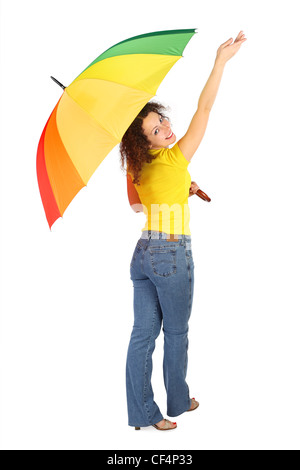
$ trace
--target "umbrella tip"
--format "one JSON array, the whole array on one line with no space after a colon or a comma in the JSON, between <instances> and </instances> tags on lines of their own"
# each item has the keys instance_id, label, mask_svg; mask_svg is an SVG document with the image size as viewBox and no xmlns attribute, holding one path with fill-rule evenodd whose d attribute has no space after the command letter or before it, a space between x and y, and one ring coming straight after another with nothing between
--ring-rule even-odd
<instances>
[{"instance_id":1,"label":"umbrella tip","mask_svg":"<svg viewBox=\"0 0 300 470\"><path fill-rule=\"evenodd\" d=\"M63 89L67 88L56 79L52 76L49 77Z\"/></svg>"}]
</instances>

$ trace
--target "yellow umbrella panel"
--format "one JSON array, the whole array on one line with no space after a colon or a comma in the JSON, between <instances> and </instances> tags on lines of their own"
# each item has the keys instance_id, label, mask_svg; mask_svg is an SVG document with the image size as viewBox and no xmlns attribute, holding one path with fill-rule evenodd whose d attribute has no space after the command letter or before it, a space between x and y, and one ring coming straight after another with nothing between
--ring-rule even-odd
<instances>
[{"instance_id":1,"label":"yellow umbrella panel","mask_svg":"<svg viewBox=\"0 0 300 470\"><path fill-rule=\"evenodd\" d=\"M108 153L120 142L127 129L140 111L155 94L160 83L171 68L182 56L184 48L195 33L195 29L156 32L134 37L117 44L103 53L78 76L68 87L64 87L64 92L47 122L40 139L37 154L37 175L40 192L49 227L61 216L74 197L87 182Z\"/></svg>"}]
</instances>

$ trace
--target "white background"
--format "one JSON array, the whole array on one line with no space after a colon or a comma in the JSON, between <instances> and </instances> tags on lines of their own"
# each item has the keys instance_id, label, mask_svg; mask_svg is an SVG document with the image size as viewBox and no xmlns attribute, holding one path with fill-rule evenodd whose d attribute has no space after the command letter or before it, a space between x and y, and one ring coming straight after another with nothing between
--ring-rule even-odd
<instances>
[{"instance_id":1,"label":"white background","mask_svg":"<svg viewBox=\"0 0 300 470\"><path fill-rule=\"evenodd\" d=\"M148 2L134 1L23 1L7 0L1 2L1 302L1 415L2 449L299 449L300 391L299 366L299 154L299 21L297 1L181 1ZM199 96L211 71L218 46L243 29L248 39L237 54L227 63L205 136L189 167L190 176L212 199L209 204L194 196L190 199L192 243L195 268L195 290L190 332L188 381L191 395L200 401L199 410L176 417L178 429L163 434L150 427L137 432L127 425L125 378L125 361L133 320L133 289L128 266L145 220L144 214L135 214L128 204L125 175L121 170L118 146L113 150L49 232L36 179L36 151L42 129L63 91L49 78L54 76L66 86L103 51L118 42L136 35L154 31L183 28L199 28L184 51L184 57L172 69L159 87L156 99L171 107L170 118L178 139L184 134L195 111ZM154 354L153 386L156 400L165 416L166 400L162 372L163 332Z\"/></svg>"}]
</instances>

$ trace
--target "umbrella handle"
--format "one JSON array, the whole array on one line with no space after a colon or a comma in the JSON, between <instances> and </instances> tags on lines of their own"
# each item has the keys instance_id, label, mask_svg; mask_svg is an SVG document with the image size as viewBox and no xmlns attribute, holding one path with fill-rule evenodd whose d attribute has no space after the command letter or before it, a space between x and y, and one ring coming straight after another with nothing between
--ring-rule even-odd
<instances>
[{"instance_id":1,"label":"umbrella handle","mask_svg":"<svg viewBox=\"0 0 300 470\"><path fill-rule=\"evenodd\" d=\"M198 189L196 193L195 194L202 199L208 202L212 201L211 200L208 195L199 189Z\"/></svg>"}]
</instances>

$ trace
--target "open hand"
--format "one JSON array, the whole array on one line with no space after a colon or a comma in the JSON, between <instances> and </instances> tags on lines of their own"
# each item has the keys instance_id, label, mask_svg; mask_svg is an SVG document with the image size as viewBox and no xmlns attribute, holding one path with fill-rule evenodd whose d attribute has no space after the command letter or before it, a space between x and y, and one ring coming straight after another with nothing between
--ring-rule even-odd
<instances>
[{"instance_id":1,"label":"open hand","mask_svg":"<svg viewBox=\"0 0 300 470\"><path fill-rule=\"evenodd\" d=\"M232 44L233 38L231 38L220 46L217 51L216 61L218 61L224 64L237 53L239 49L243 42L245 42L247 39L244 34L241 30L233 43Z\"/></svg>"}]
</instances>

